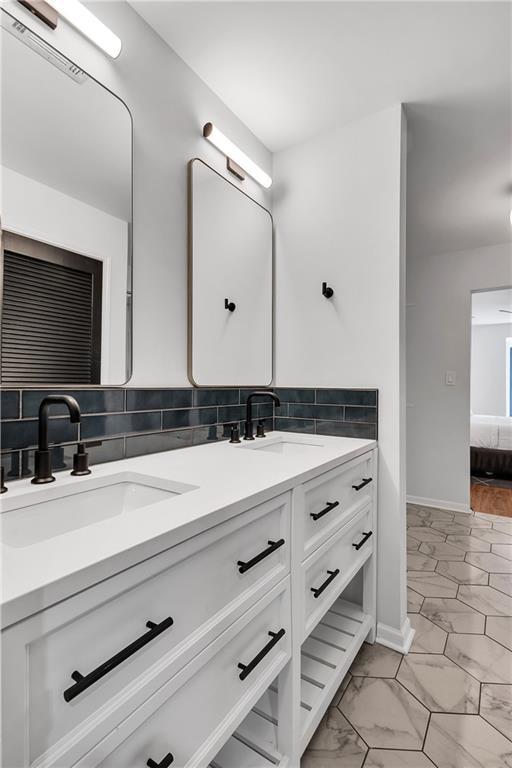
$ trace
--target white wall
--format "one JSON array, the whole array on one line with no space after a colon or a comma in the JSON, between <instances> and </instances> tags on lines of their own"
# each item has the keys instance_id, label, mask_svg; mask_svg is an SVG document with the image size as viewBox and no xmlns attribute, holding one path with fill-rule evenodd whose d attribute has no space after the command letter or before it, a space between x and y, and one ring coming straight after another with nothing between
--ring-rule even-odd
<instances>
[{"instance_id":1,"label":"white wall","mask_svg":"<svg viewBox=\"0 0 512 768\"><path fill-rule=\"evenodd\" d=\"M128 223L121 220L34 180L5 167L1 168L1 191L0 209L2 213L2 226L7 231L75 252L103 262L101 384L123 384L126 379L126 301L127 281Z\"/></svg>"},{"instance_id":2,"label":"white wall","mask_svg":"<svg viewBox=\"0 0 512 768\"><path fill-rule=\"evenodd\" d=\"M280 153L274 156L277 290L276 299L276 381L278 386L379 388L379 527L378 614L380 639L403 644L408 634L405 586L405 543L404 342L403 308L405 303L403 235L404 217L404 122L399 105ZM325 279L335 290L334 298L328 301L321 295L321 284Z\"/></svg>"},{"instance_id":3,"label":"white wall","mask_svg":"<svg viewBox=\"0 0 512 768\"><path fill-rule=\"evenodd\" d=\"M114 0L86 3L122 40L123 48L118 60L111 60L64 22L60 22L56 31L52 32L17 3L10 0L4 5L7 9L125 101L132 115L134 135L134 370L130 385L171 387L187 385L187 161L198 156L227 176L224 157L201 137L204 122L212 121L267 171L272 172L271 154L205 84L126 3ZM242 185L245 191L269 209L271 194L249 179Z\"/></svg>"},{"instance_id":4,"label":"white wall","mask_svg":"<svg viewBox=\"0 0 512 768\"><path fill-rule=\"evenodd\" d=\"M418 258L408 254L407 277L407 447L407 494L409 498L431 500L438 505L469 510L470 476L469 441L470 391L471 301L471 290L507 287L511 284L512 274L511 245L507 243L473 250ZM455 371L456 386L445 386L445 371Z\"/></svg>"},{"instance_id":5,"label":"white wall","mask_svg":"<svg viewBox=\"0 0 512 768\"><path fill-rule=\"evenodd\" d=\"M475 414L484 414L502 416L508 415L506 407L507 401L507 368L506 364L507 350L507 339L512 338L512 323L488 325L473 325L471 343L471 411Z\"/></svg>"}]
</instances>

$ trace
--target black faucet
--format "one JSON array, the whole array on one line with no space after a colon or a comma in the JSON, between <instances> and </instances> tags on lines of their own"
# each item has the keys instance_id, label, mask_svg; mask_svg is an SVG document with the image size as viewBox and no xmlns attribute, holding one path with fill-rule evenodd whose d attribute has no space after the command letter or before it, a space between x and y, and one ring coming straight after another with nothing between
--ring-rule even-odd
<instances>
[{"instance_id":1,"label":"black faucet","mask_svg":"<svg viewBox=\"0 0 512 768\"><path fill-rule=\"evenodd\" d=\"M39 408L39 419L38 448L35 452L35 475L31 482L34 484L43 484L52 482L56 479L52 474L52 463L51 452L48 446L48 425L49 409L51 405L58 404L64 404L68 408L71 423L80 423L80 409L78 403L75 398L67 395L48 395L41 402Z\"/></svg>"},{"instance_id":2,"label":"black faucet","mask_svg":"<svg viewBox=\"0 0 512 768\"><path fill-rule=\"evenodd\" d=\"M268 391L254 391L247 396L246 407L246 417L244 433L244 440L254 440L252 414L252 399L257 396L263 397L268 397L272 399L279 408L280 404L280 399L275 393Z\"/></svg>"}]
</instances>

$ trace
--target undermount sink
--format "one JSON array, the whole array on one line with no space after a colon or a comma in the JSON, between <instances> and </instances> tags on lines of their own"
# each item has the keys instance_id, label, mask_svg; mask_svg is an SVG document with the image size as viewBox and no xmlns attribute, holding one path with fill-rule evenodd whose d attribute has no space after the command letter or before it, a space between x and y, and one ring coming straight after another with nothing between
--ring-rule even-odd
<instances>
[{"instance_id":1,"label":"undermount sink","mask_svg":"<svg viewBox=\"0 0 512 768\"><path fill-rule=\"evenodd\" d=\"M257 439L253 442L251 441L243 444L243 448L265 452L282 454L287 455L304 455L309 454L316 449L324 447L324 443L318 441L313 438L295 437L291 436L286 438L282 436L273 437L269 436L264 438Z\"/></svg>"},{"instance_id":2,"label":"undermount sink","mask_svg":"<svg viewBox=\"0 0 512 768\"><path fill-rule=\"evenodd\" d=\"M2 502L3 513L0 517L0 539L5 545L18 548L25 547L89 526L107 519L141 510L158 502L170 500L196 487L136 473L128 472L95 478L88 478L81 481L79 486L74 486L72 482L59 486L53 485Z\"/></svg>"}]
</instances>

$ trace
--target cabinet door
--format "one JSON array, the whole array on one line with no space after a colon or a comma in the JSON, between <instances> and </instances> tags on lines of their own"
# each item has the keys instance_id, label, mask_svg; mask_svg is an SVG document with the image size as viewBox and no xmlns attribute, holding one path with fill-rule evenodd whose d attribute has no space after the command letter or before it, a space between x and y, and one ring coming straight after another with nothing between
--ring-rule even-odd
<instances>
[{"instance_id":1,"label":"cabinet door","mask_svg":"<svg viewBox=\"0 0 512 768\"><path fill-rule=\"evenodd\" d=\"M273 247L272 221L270 213L236 186L198 159L189 163L189 377L194 384L200 386L233 385L237 386L270 385L272 378L272 325L273 303L272 299Z\"/></svg>"}]
</instances>

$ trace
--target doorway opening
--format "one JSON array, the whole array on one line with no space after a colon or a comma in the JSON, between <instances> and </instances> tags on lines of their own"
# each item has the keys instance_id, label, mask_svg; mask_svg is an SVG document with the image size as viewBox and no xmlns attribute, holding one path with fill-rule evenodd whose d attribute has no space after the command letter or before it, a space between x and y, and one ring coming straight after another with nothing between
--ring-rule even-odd
<instances>
[{"instance_id":1,"label":"doorway opening","mask_svg":"<svg viewBox=\"0 0 512 768\"><path fill-rule=\"evenodd\" d=\"M503 288L487 291L476 291L472 295L471 346L471 402L470 425L471 490L471 509L475 511L512 517L512 292L512 288Z\"/></svg>"}]
</instances>

